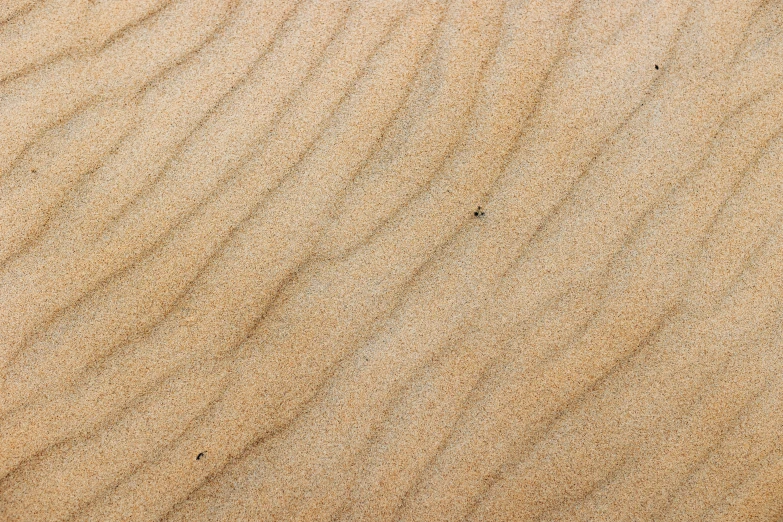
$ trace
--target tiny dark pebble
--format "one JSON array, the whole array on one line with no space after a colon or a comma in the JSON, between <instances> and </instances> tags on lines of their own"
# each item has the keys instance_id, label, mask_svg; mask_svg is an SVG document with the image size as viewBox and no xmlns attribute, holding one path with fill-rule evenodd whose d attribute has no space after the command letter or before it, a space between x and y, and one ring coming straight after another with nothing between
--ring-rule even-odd
<instances>
[{"instance_id":1,"label":"tiny dark pebble","mask_svg":"<svg viewBox=\"0 0 783 522\"><path fill-rule=\"evenodd\" d=\"M657 70L659 70L659 67L656 63L655 68Z\"/></svg>"},{"instance_id":2,"label":"tiny dark pebble","mask_svg":"<svg viewBox=\"0 0 783 522\"><path fill-rule=\"evenodd\" d=\"M196 460L200 460L205 455L204 452L202 452L197 455Z\"/></svg>"}]
</instances>

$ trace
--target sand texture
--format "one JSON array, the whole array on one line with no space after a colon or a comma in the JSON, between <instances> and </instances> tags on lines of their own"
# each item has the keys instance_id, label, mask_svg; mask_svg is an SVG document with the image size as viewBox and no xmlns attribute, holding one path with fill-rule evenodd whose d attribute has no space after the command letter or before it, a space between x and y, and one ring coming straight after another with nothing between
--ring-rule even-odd
<instances>
[{"instance_id":1,"label":"sand texture","mask_svg":"<svg viewBox=\"0 0 783 522\"><path fill-rule=\"evenodd\" d=\"M114 521L782 521L783 504L783 0L0 0L0 521Z\"/></svg>"}]
</instances>

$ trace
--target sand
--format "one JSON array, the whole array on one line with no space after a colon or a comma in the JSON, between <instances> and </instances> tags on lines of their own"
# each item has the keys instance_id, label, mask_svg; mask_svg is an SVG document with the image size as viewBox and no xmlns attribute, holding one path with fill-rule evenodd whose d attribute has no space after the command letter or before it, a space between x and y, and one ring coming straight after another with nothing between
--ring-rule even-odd
<instances>
[{"instance_id":1,"label":"sand","mask_svg":"<svg viewBox=\"0 0 783 522\"><path fill-rule=\"evenodd\" d=\"M503 521L783 521L783 5L780 1L366 0L6 0L0 4L0 521Z\"/></svg>"}]
</instances>

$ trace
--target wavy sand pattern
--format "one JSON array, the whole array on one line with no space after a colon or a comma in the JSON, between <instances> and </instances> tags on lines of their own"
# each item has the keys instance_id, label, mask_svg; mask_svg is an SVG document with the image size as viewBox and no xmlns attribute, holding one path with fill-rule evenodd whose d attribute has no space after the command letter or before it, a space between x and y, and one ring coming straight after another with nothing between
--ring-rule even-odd
<instances>
[{"instance_id":1,"label":"wavy sand pattern","mask_svg":"<svg viewBox=\"0 0 783 522\"><path fill-rule=\"evenodd\" d=\"M783 521L783 3L779 0L137 0L6 0L0 3L0 521L397 520Z\"/></svg>"}]
</instances>

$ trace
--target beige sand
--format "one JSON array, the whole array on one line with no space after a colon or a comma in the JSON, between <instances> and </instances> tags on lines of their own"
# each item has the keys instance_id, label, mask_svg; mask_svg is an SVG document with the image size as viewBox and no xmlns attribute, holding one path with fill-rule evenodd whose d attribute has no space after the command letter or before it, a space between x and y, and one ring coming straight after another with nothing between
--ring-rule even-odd
<instances>
[{"instance_id":1,"label":"beige sand","mask_svg":"<svg viewBox=\"0 0 783 522\"><path fill-rule=\"evenodd\" d=\"M507 0L3 0L0 4L0 521L577 520L608 521L783 521L783 3L779 0Z\"/></svg>"}]
</instances>

